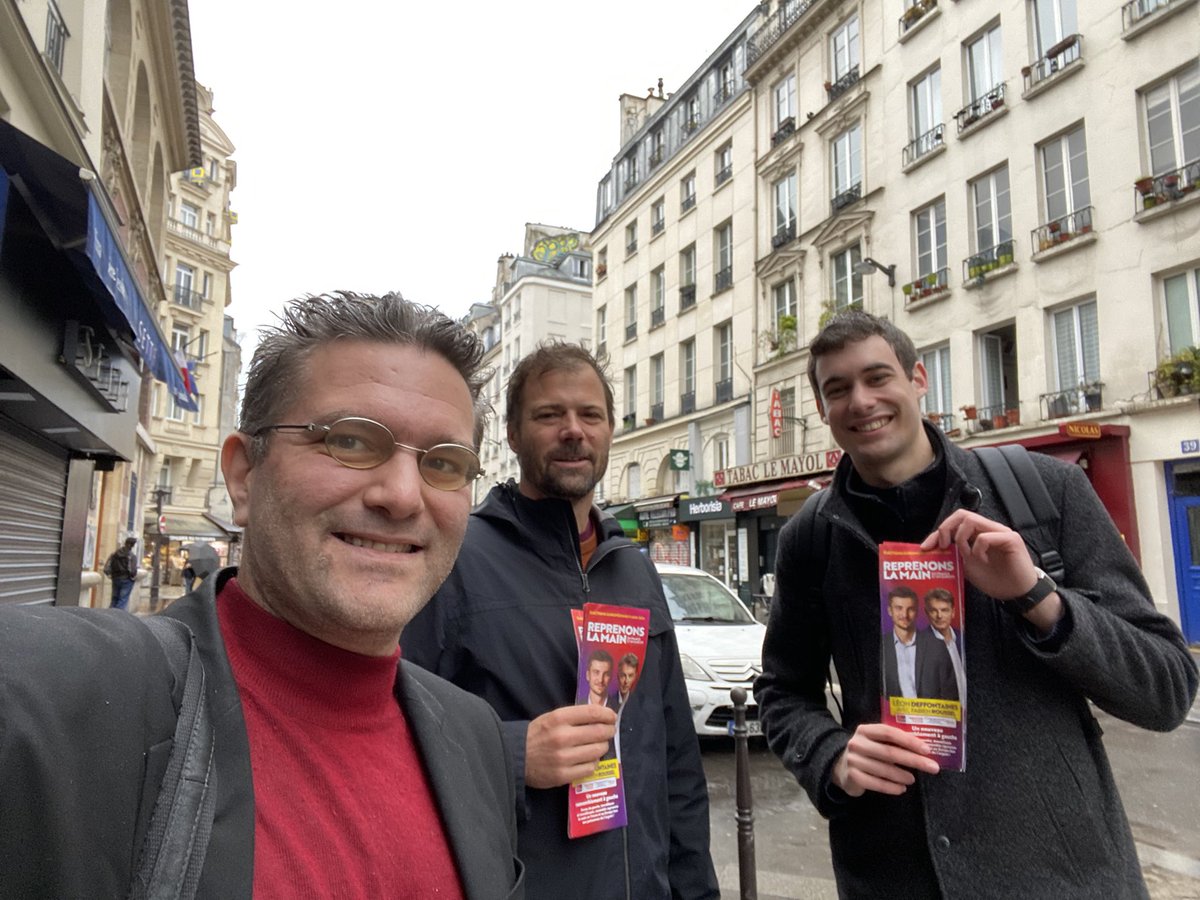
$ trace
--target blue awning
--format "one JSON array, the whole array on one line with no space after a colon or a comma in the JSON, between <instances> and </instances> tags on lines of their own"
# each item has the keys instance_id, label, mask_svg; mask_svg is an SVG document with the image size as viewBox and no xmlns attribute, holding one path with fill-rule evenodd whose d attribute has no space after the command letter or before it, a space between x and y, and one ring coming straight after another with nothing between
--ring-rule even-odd
<instances>
[{"instance_id":1,"label":"blue awning","mask_svg":"<svg viewBox=\"0 0 1200 900\"><path fill-rule=\"evenodd\" d=\"M165 384L179 407L193 411L198 408L153 315L133 278L121 244L111 228L96 193L102 189L94 178L85 183L79 166L28 136L0 119L0 237L2 241L5 205L10 182L33 211L46 235L80 271L102 311L113 314L131 330L136 350L154 377Z\"/></svg>"}]
</instances>

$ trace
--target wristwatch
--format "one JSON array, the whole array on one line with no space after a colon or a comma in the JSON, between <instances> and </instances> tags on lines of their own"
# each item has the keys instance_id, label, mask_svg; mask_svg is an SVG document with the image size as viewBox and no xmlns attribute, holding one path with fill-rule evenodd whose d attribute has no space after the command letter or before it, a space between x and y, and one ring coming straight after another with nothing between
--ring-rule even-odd
<instances>
[{"instance_id":1,"label":"wristwatch","mask_svg":"<svg viewBox=\"0 0 1200 900\"><path fill-rule=\"evenodd\" d=\"M1018 615L1023 615L1031 610L1043 601L1048 595L1056 590L1057 586L1053 579L1040 568L1035 567L1035 571L1038 577L1033 587L1026 594L1011 599L1005 602L1005 608Z\"/></svg>"}]
</instances>

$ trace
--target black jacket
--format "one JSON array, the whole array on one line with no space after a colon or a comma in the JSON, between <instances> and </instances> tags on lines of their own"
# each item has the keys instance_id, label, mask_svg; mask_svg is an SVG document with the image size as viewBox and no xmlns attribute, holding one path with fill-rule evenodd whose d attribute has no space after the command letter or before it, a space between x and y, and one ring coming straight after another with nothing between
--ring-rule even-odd
<instances>
[{"instance_id":1,"label":"black jacket","mask_svg":"<svg viewBox=\"0 0 1200 900\"><path fill-rule=\"evenodd\" d=\"M1036 452L1032 457L1062 517L1058 544L1067 572L1059 591L1067 611L1054 641L1042 644L996 601L968 584L966 592L967 771L919 777L917 789L898 799L871 792L853 800L831 784L830 771L859 723L879 721L880 667L877 550L843 496L851 460L844 456L815 527L827 530L827 560L812 559L799 514L782 530L777 559L777 595L763 650L764 670L755 691L767 740L829 821L835 873L846 897L922 896L914 885L926 872L946 898L1144 898L1138 858L1089 702L1141 727L1167 731L1183 721L1196 694L1197 671L1178 628L1156 609L1135 561L1081 470ZM939 522L976 488L983 493L978 513L998 522L1009 521L978 460L934 431L946 456L947 476ZM824 682L831 656L840 682L845 723L838 723L827 709Z\"/></svg>"},{"instance_id":2,"label":"black jacket","mask_svg":"<svg viewBox=\"0 0 1200 900\"><path fill-rule=\"evenodd\" d=\"M487 700L501 717L518 784L519 855L527 868L526 887L530 898L633 898L717 898L718 890L710 856L707 789L672 625L655 568L624 535L611 517L601 520L598 546L585 573L580 571L577 532L570 504L560 500L529 501L511 482L495 487L472 517L455 569L429 605L402 634L403 655ZM621 747L629 826L572 841L567 836L567 787L539 790L523 787L525 740L530 719L574 702L578 658L570 611L589 601L649 608L652 632L638 684L620 717Z\"/></svg>"},{"instance_id":3,"label":"black jacket","mask_svg":"<svg viewBox=\"0 0 1200 900\"><path fill-rule=\"evenodd\" d=\"M181 692L157 641L138 619L122 611L0 607L0 896L27 898L126 897L170 750ZM495 715L482 703L405 661L398 670L396 692L421 753L468 898L523 898L521 867L514 859L516 839L512 784ZM254 801L248 746L240 703L215 615L214 592L237 570L226 570L165 611L193 628L206 674L206 690L215 731L216 813L198 896L218 900L252 896Z\"/></svg>"}]
</instances>

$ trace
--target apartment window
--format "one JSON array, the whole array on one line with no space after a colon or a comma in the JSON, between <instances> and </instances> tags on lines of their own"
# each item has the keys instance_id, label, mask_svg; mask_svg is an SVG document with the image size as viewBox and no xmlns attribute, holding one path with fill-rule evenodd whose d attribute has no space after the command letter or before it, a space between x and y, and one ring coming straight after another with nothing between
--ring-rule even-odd
<instances>
[{"instance_id":1,"label":"apartment window","mask_svg":"<svg viewBox=\"0 0 1200 900\"><path fill-rule=\"evenodd\" d=\"M680 311L687 309L695 304L696 298L696 251L694 243L680 252L680 271L679 275L680 285Z\"/></svg>"},{"instance_id":2,"label":"apartment window","mask_svg":"<svg viewBox=\"0 0 1200 900\"><path fill-rule=\"evenodd\" d=\"M731 388L733 369L733 352L732 323L727 321L716 328L717 359L716 378L719 383L729 383ZM723 402L719 396L717 402ZM726 400L732 397L731 393Z\"/></svg>"},{"instance_id":3,"label":"apartment window","mask_svg":"<svg viewBox=\"0 0 1200 900\"><path fill-rule=\"evenodd\" d=\"M774 311L774 321L777 330L780 326L781 319L785 316L796 316L796 294L795 283L793 278L772 286L772 295Z\"/></svg>"},{"instance_id":4,"label":"apartment window","mask_svg":"<svg viewBox=\"0 0 1200 900\"><path fill-rule=\"evenodd\" d=\"M732 286L732 222L727 222L716 230L715 241L716 273L714 283L714 293L724 290Z\"/></svg>"},{"instance_id":5,"label":"apartment window","mask_svg":"<svg viewBox=\"0 0 1200 900\"><path fill-rule=\"evenodd\" d=\"M205 231L207 235L211 237L216 235L216 216L213 212L206 213Z\"/></svg>"},{"instance_id":6,"label":"apartment window","mask_svg":"<svg viewBox=\"0 0 1200 900\"><path fill-rule=\"evenodd\" d=\"M65 47L69 34L60 11L53 0L49 0L47 6L45 56L57 72L61 75L63 71Z\"/></svg>"},{"instance_id":7,"label":"apartment window","mask_svg":"<svg viewBox=\"0 0 1200 900\"><path fill-rule=\"evenodd\" d=\"M681 212L685 212L693 208L696 202L696 177L694 171L684 177L681 181L681 188L680 192L681 202Z\"/></svg>"},{"instance_id":8,"label":"apartment window","mask_svg":"<svg viewBox=\"0 0 1200 900\"><path fill-rule=\"evenodd\" d=\"M626 190L630 190L637 185L639 178L637 155L631 154L623 162L623 166L625 174L624 181L624 186Z\"/></svg>"},{"instance_id":9,"label":"apartment window","mask_svg":"<svg viewBox=\"0 0 1200 900\"><path fill-rule=\"evenodd\" d=\"M179 220L181 224L190 229L198 229L199 221L199 208L193 204L181 200L179 210Z\"/></svg>"},{"instance_id":10,"label":"apartment window","mask_svg":"<svg viewBox=\"0 0 1200 900\"><path fill-rule=\"evenodd\" d=\"M663 160L665 153L665 136L663 130L659 129L651 135L650 148L649 163L652 168Z\"/></svg>"},{"instance_id":11,"label":"apartment window","mask_svg":"<svg viewBox=\"0 0 1200 900\"><path fill-rule=\"evenodd\" d=\"M933 69L909 86L910 126L910 144L904 162L910 162L919 158L942 144L942 128L943 124L940 77L940 67Z\"/></svg>"},{"instance_id":12,"label":"apartment window","mask_svg":"<svg viewBox=\"0 0 1200 900\"><path fill-rule=\"evenodd\" d=\"M734 69L732 61L727 61L723 63L718 71L717 82L717 94L718 100L723 100L732 96L734 88Z\"/></svg>"},{"instance_id":13,"label":"apartment window","mask_svg":"<svg viewBox=\"0 0 1200 900\"><path fill-rule=\"evenodd\" d=\"M729 446L729 439L725 436L720 436L714 439L714 469L718 471L729 468L731 464L731 456Z\"/></svg>"},{"instance_id":14,"label":"apartment window","mask_svg":"<svg viewBox=\"0 0 1200 900\"><path fill-rule=\"evenodd\" d=\"M1012 239L1009 182L1007 165L969 183L974 216L975 250L982 252Z\"/></svg>"},{"instance_id":15,"label":"apartment window","mask_svg":"<svg viewBox=\"0 0 1200 900\"><path fill-rule=\"evenodd\" d=\"M680 344L680 376L682 393L694 395L695 387L695 339L690 339Z\"/></svg>"},{"instance_id":16,"label":"apartment window","mask_svg":"<svg viewBox=\"0 0 1200 900\"><path fill-rule=\"evenodd\" d=\"M694 95L687 100L685 107L685 116L684 129L685 133L690 133L698 128L700 123L700 105L699 98Z\"/></svg>"},{"instance_id":17,"label":"apartment window","mask_svg":"<svg viewBox=\"0 0 1200 900\"><path fill-rule=\"evenodd\" d=\"M1157 176L1170 172L1192 161L1200 160L1200 61L1189 66L1171 78L1146 92L1144 98L1147 137L1152 175Z\"/></svg>"},{"instance_id":18,"label":"apartment window","mask_svg":"<svg viewBox=\"0 0 1200 900\"><path fill-rule=\"evenodd\" d=\"M664 368L664 357L662 353L651 357L651 401L652 409L651 418L662 419L662 408L664 400L664 383L665 379ZM653 412L657 410L657 416Z\"/></svg>"},{"instance_id":19,"label":"apartment window","mask_svg":"<svg viewBox=\"0 0 1200 900\"><path fill-rule=\"evenodd\" d=\"M665 267L660 266L651 273L651 329L663 324L665 320Z\"/></svg>"},{"instance_id":20,"label":"apartment window","mask_svg":"<svg viewBox=\"0 0 1200 900\"><path fill-rule=\"evenodd\" d=\"M204 272L202 275L202 287L201 294L206 299L211 299L212 279L212 275L208 272Z\"/></svg>"},{"instance_id":21,"label":"apartment window","mask_svg":"<svg viewBox=\"0 0 1200 900\"><path fill-rule=\"evenodd\" d=\"M641 485L640 465L637 463L630 463L627 467L627 499L632 500L639 498L642 490Z\"/></svg>"},{"instance_id":22,"label":"apartment window","mask_svg":"<svg viewBox=\"0 0 1200 900\"><path fill-rule=\"evenodd\" d=\"M168 419L175 422L182 422L186 421L186 417L188 412L178 401L176 397L172 393L170 400L167 416Z\"/></svg>"},{"instance_id":23,"label":"apartment window","mask_svg":"<svg viewBox=\"0 0 1200 900\"><path fill-rule=\"evenodd\" d=\"M585 258L573 257L571 263L572 274L575 278L591 280L591 261Z\"/></svg>"},{"instance_id":24,"label":"apartment window","mask_svg":"<svg viewBox=\"0 0 1200 900\"><path fill-rule=\"evenodd\" d=\"M604 353L606 348L607 340L607 308L604 304L597 309L596 318L596 332L597 348L600 353Z\"/></svg>"},{"instance_id":25,"label":"apartment window","mask_svg":"<svg viewBox=\"0 0 1200 900\"><path fill-rule=\"evenodd\" d=\"M1003 64L1000 25L995 25L966 45L967 81L969 100L973 102L982 98L1003 81Z\"/></svg>"},{"instance_id":26,"label":"apartment window","mask_svg":"<svg viewBox=\"0 0 1200 900\"><path fill-rule=\"evenodd\" d=\"M193 413L193 423L198 426L203 424L204 399L203 395L198 394L193 397L193 400L196 405L196 409Z\"/></svg>"},{"instance_id":27,"label":"apartment window","mask_svg":"<svg viewBox=\"0 0 1200 900\"><path fill-rule=\"evenodd\" d=\"M1065 390L1100 381L1100 362L1096 302L1092 299L1053 313L1055 364L1057 379L1056 390Z\"/></svg>"},{"instance_id":28,"label":"apartment window","mask_svg":"<svg viewBox=\"0 0 1200 900\"><path fill-rule=\"evenodd\" d=\"M651 206L652 237L659 234L665 229L665 199L661 198Z\"/></svg>"},{"instance_id":29,"label":"apartment window","mask_svg":"<svg viewBox=\"0 0 1200 900\"><path fill-rule=\"evenodd\" d=\"M832 286L835 311L841 311L851 306L862 307L862 275L854 269L861 260L860 246L856 243L832 255Z\"/></svg>"},{"instance_id":30,"label":"apartment window","mask_svg":"<svg viewBox=\"0 0 1200 900\"><path fill-rule=\"evenodd\" d=\"M1174 354L1186 348L1200 345L1200 269L1196 269L1163 279L1163 288L1169 353Z\"/></svg>"},{"instance_id":31,"label":"apartment window","mask_svg":"<svg viewBox=\"0 0 1200 900\"><path fill-rule=\"evenodd\" d=\"M171 347L173 351L177 351L182 354L188 352L188 346L191 339L190 330L187 326L176 324L172 329Z\"/></svg>"},{"instance_id":32,"label":"apartment window","mask_svg":"<svg viewBox=\"0 0 1200 900\"><path fill-rule=\"evenodd\" d=\"M637 286L636 283L627 287L625 291L625 337L626 341L630 340L636 336L637 332Z\"/></svg>"},{"instance_id":33,"label":"apartment window","mask_svg":"<svg viewBox=\"0 0 1200 900\"><path fill-rule=\"evenodd\" d=\"M921 408L924 413L948 414L952 411L951 388L950 349L948 343L920 353L920 359L926 371L928 380L928 391L921 400Z\"/></svg>"},{"instance_id":34,"label":"apartment window","mask_svg":"<svg viewBox=\"0 0 1200 900\"><path fill-rule=\"evenodd\" d=\"M636 365L625 368L624 374L624 383L625 417L633 416L636 421L637 376Z\"/></svg>"},{"instance_id":35,"label":"apartment window","mask_svg":"<svg viewBox=\"0 0 1200 900\"><path fill-rule=\"evenodd\" d=\"M774 104L774 129L778 130L789 118L794 120L796 101L796 80L793 72L775 85L772 92Z\"/></svg>"},{"instance_id":36,"label":"apartment window","mask_svg":"<svg viewBox=\"0 0 1200 900\"><path fill-rule=\"evenodd\" d=\"M831 81L836 82L848 75L859 65L859 25L857 16L852 16L834 31L830 37Z\"/></svg>"},{"instance_id":37,"label":"apartment window","mask_svg":"<svg viewBox=\"0 0 1200 900\"><path fill-rule=\"evenodd\" d=\"M793 172L773 184L774 211L774 226L773 247L779 247L796 237L797 173Z\"/></svg>"},{"instance_id":38,"label":"apartment window","mask_svg":"<svg viewBox=\"0 0 1200 900\"><path fill-rule=\"evenodd\" d=\"M993 411L1005 409L1007 405L1005 401L1003 336L993 333L979 335L981 390L982 406L987 410Z\"/></svg>"},{"instance_id":39,"label":"apartment window","mask_svg":"<svg viewBox=\"0 0 1200 900\"><path fill-rule=\"evenodd\" d=\"M206 175L208 179L215 184L219 184L220 164L216 157L209 157L208 162L208 166L206 170Z\"/></svg>"},{"instance_id":40,"label":"apartment window","mask_svg":"<svg viewBox=\"0 0 1200 900\"><path fill-rule=\"evenodd\" d=\"M918 277L936 273L948 267L946 236L945 200L939 200L934 203L916 212L913 217Z\"/></svg>"},{"instance_id":41,"label":"apartment window","mask_svg":"<svg viewBox=\"0 0 1200 900\"><path fill-rule=\"evenodd\" d=\"M796 409L796 392L794 387L789 387L779 390L782 421L779 437L775 439L775 456L782 457L792 455L795 451Z\"/></svg>"},{"instance_id":42,"label":"apartment window","mask_svg":"<svg viewBox=\"0 0 1200 900\"><path fill-rule=\"evenodd\" d=\"M637 251L638 245L638 224L636 219L627 225L625 229L626 255L631 255Z\"/></svg>"},{"instance_id":43,"label":"apartment window","mask_svg":"<svg viewBox=\"0 0 1200 900\"><path fill-rule=\"evenodd\" d=\"M862 165L861 152L861 125L857 123L835 138L832 144L833 179L835 196L844 195L860 188L862 179L861 169Z\"/></svg>"},{"instance_id":44,"label":"apartment window","mask_svg":"<svg viewBox=\"0 0 1200 900\"><path fill-rule=\"evenodd\" d=\"M1032 0L1034 12L1035 35L1037 42L1037 54L1039 58L1046 56L1049 49L1069 36L1078 32L1075 0Z\"/></svg>"},{"instance_id":45,"label":"apartment window","mask_svg":"<svg viewBox=\"0 0 1200 900\"><path fill-rule=\"evenodd\" d=\"M1053 222L1091 206L1089 189L1085 135L1082 125L1067 133L1042 145L1041 154L1043 183L1045 192L1045 205L1046 221Z\"/></svg>"},{"instance_id":46,"label":"apartment window","mask_svg":"<svg viewBox=\"0 0 1200 900\"><path fill-rule=\"evenodd\" d=\"M209 334L208 330L200 329L195 341L190 346L189 354L198 360L203 360L208 354L208 344Z\"/></svg>"},{"instance_id":47,"label":"apartment window","mask_svg":"<svg viewBox=\"0 0 1200 900\"><path fill-rule=\"evenodd\" d=\"M175 271L176 277L175 283L177 287L187 291L192 291L195 278L195 271L192 267L181 262L177 262Z\"/></svg>"},{"instance_id":48,"label":"apartment window","mask_svg":"<svg viewBox=\"0 0 1200 900\"><path fill-rule=\"evenodd\" d=\"M727 142L715 153L715 185L718 186L722 185L732 177L732 168L733 164L732 155L732 142Z\"/></svg>"}]
</instances>

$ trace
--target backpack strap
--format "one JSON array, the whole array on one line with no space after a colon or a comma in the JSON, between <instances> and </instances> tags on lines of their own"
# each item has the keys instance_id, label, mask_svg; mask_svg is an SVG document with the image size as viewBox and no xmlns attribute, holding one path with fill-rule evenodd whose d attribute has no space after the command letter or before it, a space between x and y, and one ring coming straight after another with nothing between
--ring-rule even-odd
<instances>
[{"instance_id":1,"label":"backpack strap","mask_svg":"<svg viewBox=\"0 0 1200 900\"><path fill-rule=\"evenodd\" d=\"M810 574L812 578L810 590L805 598L805 603L824 608L823 593L824 583L828 565L830 524L820 521L820 514L832 492L829 488L824 488L809 497L797 514L807 541L807 550ZM827 667L826 678L830 696L838 710L839 720L844 720L843 708L833 688L833 664L831 658Z\"/></svg>"},{"instance_id":2,"label":"backpack strap","mask_svg":"<svg viewBox=\"0 0 1200 900\"><path fill-rule=\"evenodd\" d=\"M190 629L176 620L156 616L143 619L161 645L175 674L185 671L182 701L166 771L156 801L129 896L133 900L191 900L196 893L211 831L215 807L215 773L213 769L214 736L205 693L205 673Z\"/></svg>"},{"instance_id":3,"label":"backpack strap","mask_svg":"<svg viewBox=\"0 0 1200 900\"><path fill-rule=\"evenodd\" d=\"M1061 583L1065 578L1065 570L1056 539L1060 517L1040 475L1024 446L1014 444L995 447L979 447L974 450L999 496L1014 529L1019 532L1037 563L1054 581Z\"/></svg>"}]
</instances>

